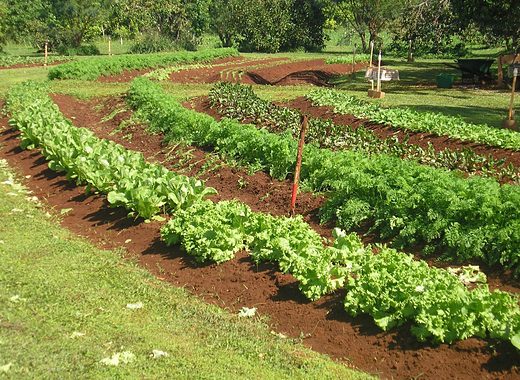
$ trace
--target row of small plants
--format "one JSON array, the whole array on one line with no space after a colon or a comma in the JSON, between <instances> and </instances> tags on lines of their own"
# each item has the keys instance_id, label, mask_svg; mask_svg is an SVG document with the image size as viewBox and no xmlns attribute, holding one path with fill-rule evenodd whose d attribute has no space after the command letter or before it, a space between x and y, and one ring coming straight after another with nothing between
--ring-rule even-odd
<instances>
[{"instance_id":1,"label":"row of small plants","mask_svg":"<svg viewBox=\"0 0 520 380\"><path fill-rule=\"evenodd\" d=\"M145 74L143 76L152 80L161 81L165 81L169 79L171 74L177 72L190 69L197 69L207 67L207 65L201 64L188 64L184 65L178 65L169 67L161 68L155 70Z\"/></svg>"},{"instance_id":2,"label":"row of small plants","mask_svg":"<svg viewBox=\"0 0 520 380\"><path fill-rule=\"evenodd\" d=\"M370 55L368 54L357 54L353 57L352 55L346 55L330 57L325 60L325 63L330 64L352 64L354 57L354 62L357 63L362 63L367 62L367 64L370 60ZM373 58L377 59L377 56L373 57Z\"/></svg>"},{"instance_id":3,"label":"row of small plants","mask_svg":"<svg viewBox=\"0 0 520 380\"><path fill-rule=\"evenodd\" d=\"M445 136L471 142L484 144L497 147L511 149L516 151L520 150L520 133L512 130L495 128L482 124L473 124L465 122L460 117L450 116L432 112L418 112L408 108L400 107L387 108L332 89L318 89L310 92L307 96L316 106L332 106L335 112L342 114L350 114L356 117L370 120L377 123L384 124L397 128L418 132L426 132L441 136Z\"/></svg>"},{"instance_id":4,"label":"row of small plants","mask_svg":"<svg viewBox=\"0 0 520 380\"><path fill-rule=\"evenodd\" d=\"M18 56L0 55L0 67L7 67L17 65L44 64L44 57ZM67 56L49 56L47 61L50 65L55 62L68 61L72 60L74 58Z\"/></svg>"},{"instance_id":5,"label":"row of small plants","mask_svg":"<svg viewBox=\"0 0 520 380\"><path fill-rule=\"evenodd\" d=\"M210 49L196 52L184 51L169 53L165 53L134 55L122 55L106 57L95 57L66 63L53 68L49 72L49 79L68 79L95 80L101 76L112 75L119 74L125 70L129 70L150 68L195 62L203 62L210 61L214 59L232 56L238 56L238 51L233 48L225 48L221 49Z\"/></svg>"},{"instance_id":6,"label":"row of small plants","mask_svg":"<svg viewBox=\"0 0 520 380\"><path fill-rule=\"evenodd\" d=\"M470 174L478 174L494 177L501 181L508 181L518 183L520 179L520 172L512 165L504 165L504 160L496 160L490 155L486 156L480 155L469 149L458 151L451 150L447 148L437 152L431 144L426 148L410 144L406 140L401 141L396 137L380 139L371 130L364 127L353 128L347 125L336 125L332 121L315 118L310 118L306 141L331 149L350 149L368 154L386 154L416 161L422 164L450 170L460 170ZM216 109L220 115L242 121L249 121L262 126L275 133L283 132L289 130L295 138L299 135L301 114L296 110L276 105L269 101L262 99L255 94L251 86L224 82L220 82L209 91L209 98L212 108Z\"/></svg>"},{"instance_id":7,"label":"row of small plants","mask_svg":"<svg viewBox=\"0 0 520 380\"><path fill-rule=\"evenodd\" d=\"M321 208L322 221L335 221L338 227L349 230L362 226L400 249L422 246L424 254L442 253L445 258L462 261L479 259L490 265L500 265L518 272L520 239L520 187L501 184L493 180L477 176L466 178L459 174L429 167L383 154L371 156L352 151L339 151L307 145L303 157L301 177L306 187L315 191L330 191L329 201ZM158 85L144 78L138 78L133 81L128 100L141 116L149 121L152 130L163 132L167 139L214 149L224 156L269 172L273 177L281 179L289 177L295 166L297 143L290 131L277 134L229 119L218 122L209 116L184 108Z\"/></svg>"},{"instance_id":8,"label":"row of small plants","mask_svg":"<svg viewBox=\"0 0 520 380\"><path fill-rule=\"evenodd\" d=\"M517 298L503 291L490 292L487 284L479 284L473 289L468 288L454 275L445 269L430 268L426 263L413 261L412 257L382 246L378 247L379 253L374 255L370 246L365 247L355 234L345 234L338 230L334 232L335 240L333 246L325 246L321 237L299 218L276 217L266 214L252 212L249 207L236 201L226 201L215 203L203 198L215 191L204 187L202 183L182 176L163 177L166 169L158 173L147 171L149 166L160 167L144 162L142 154L126 150L115 143L99 139L87 130L74 127L60 112L45 93L45 88L31 84L23 84L10 91L7 106L11 116L10 123L21 131L24 148L39 147L53 170L65 171L68 178L90 186L106 194L113 192L126 194L128 190L148 188L147 197L162 198L162 186L148 187L142 183L183 182L184 186L192 186L191 197L180 196L179 186L171 188L166 199L177 199L169 209L174 216L161 230L162 238L169 244L181 244L188 253L200 261L222 262L233 258L235 253L243 249L249 250L254 261L273 261L278 263L282 271L292 273L300 283L300 288L308 298L314 299L345 286L348 291L344 307L350 314L367 313L373 316L376 324L385 330L411 321L413 334L420 340L447 342L472 336L486 337L507 340L520 349L520 311ZM121 205L139 213L141 209L134 207L134 202L121 202L117 196L114 205ZM391 276L384 271L394 270L397 276Z\"/></svg>"},{"instance_id":9,"label":"row of small plants","mask_svg":"<svg viewBox=\"0 0 520 380\"><path fill-rule=\"evenodd\" d=\"M215 203L204 198L217 192L213 188L205 187L201 181L168 171L164 166L147 162L141 153L129 150L109 140L99 139L89 130L76 127L64 117L46 93L45 86L28 82L10 89L6 107L11 115L10 124L21 132L21 146L25 149L40 148L42 155L47 159L52 170L65 173L68 179L87 186L87 192L97 191L107 195L107 201L114 207L123 206L133 215L149 219L162 219L159 214L170 213L174 217L161 229L162 237L169 244L179 244L198 261L210 261L219 263L232 259L237 251L248 249L256 261L267 260L278 262L282 270L291 274L300 281L300 289L310 299L316 299L344 285L344 272L336 263L336 252L330 247L324 246L322 238L299 216L294 218L278 217L254 212L247 206L236 201L226 201Z\"/></svg>"},{"instance_id":10,"label":"row of small plants","mask_svg":"<svg viewBox=\"0 0 520 380\"><path fill-rule=\"evenodd\" d=\"M9 123L21 131L21 146L26 149L40 147L43 155L49 162L49 167L55 171L65 172L68 179L87 186L87 190L99 191L106 194L109 203L115 206L121 206L146 219L165 211L184 208L215 192L200 181L176 174L159 165L146 162L142 154L128 150L112 141L97 138L90 130L75 127L65 118L47 95L42 85L29 83L13 88L9 95L7 106L13 117Z\"/></svg>"}]
</instances>

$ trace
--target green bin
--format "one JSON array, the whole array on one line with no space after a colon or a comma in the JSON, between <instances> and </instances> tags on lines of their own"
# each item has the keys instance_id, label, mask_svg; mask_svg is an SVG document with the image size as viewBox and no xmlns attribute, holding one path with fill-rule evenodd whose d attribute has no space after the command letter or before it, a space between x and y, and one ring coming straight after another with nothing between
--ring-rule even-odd
<instances>
[{"instance_id":1,"label":"green bin","mask_svg":"<svg viewBox=\"0 0 520 380\"><path fill-rule=\"evenodd\" d=\"M437 78L437 87L440 88L452 88L455 76L452 74L442 73L437 75L436 80Z\"/></svg>"}]
</instances>

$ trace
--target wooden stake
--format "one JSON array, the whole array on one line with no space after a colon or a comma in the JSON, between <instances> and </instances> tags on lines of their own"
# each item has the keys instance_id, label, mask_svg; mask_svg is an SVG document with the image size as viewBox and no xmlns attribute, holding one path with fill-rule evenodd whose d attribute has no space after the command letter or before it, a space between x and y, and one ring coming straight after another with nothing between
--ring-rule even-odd
<instances>
[{"instance_id":1,"label":"wooden stake","mask_svg":"<svg viewBox=\"0 0 520 380\"><path fill-rule=\"evenodd\" d=\"M120 37L120 45L123 45L123 37Z\"/></svg>"},{"instance_id":2,"label":"wooden stake","mask_svg":"<svg viewBox=\"0 0 520 380\"><path fill-rule=\"evenodd\" d=\"M301 120L301 126L299 143L298 147L297 158L294 176L293 186L292 190L291 205L290 214L291 216L295 214L295 207L298 189L300 174L302 159L303 150L306 130L308 125L308 120L306 115L302 115Z\"/></svg>"},{"instance_id":3,"label":"wooden stake","mask_svg":"<svg viewBox=\"0 0 520 380\"><path fill-rule=\"evenodd\" d=\"M44 50L44 67L47 67L48 61L48 43L46 40Z\"/></svg>"},{"instance_id":4,"label":"wooden stake","mask_svg":"<svg viewBox=\"0 0 520 380\"><path fill-rule=\"evenodd\" d=\"M109 56L113 55L111 53L111 38L109 35L108 40L108 54Z\"/></svg>"},{"instance_id":5,"label":"wooden stake","mask_svg":"<svg viewBox=\"0 0 520 380\"><path fill-rule=\"evenodd\" d=\"M352 67L351 74L354 75L355 69L355 61L356 49L356 45L354 45L352 60Z\"/></svg>"},{"instance_id":6,"label":"wooden stake","mask_svg":"<svg viewBox=\"0 0 520 380\"><path fill-rule=\"evenodd\" d=\"M371 41L370 43L371 47L370 60L370 67L373 67L373 55L374 45L374 41Z\"/></svg>"},{"instance_id":7,"label":"wooden stake","mask_svg":"<svg viewBox=\"0 0 520 380\"><path fill-rule=\"evenodd\" d=\"M514 100L516 85L518 70L516 67L514 70L513 76L512 89L510 103L508 115L508 119L511 120L513 120L513 110Z\"/></svg>"},{"instance_id":8,"label":"wooden stake","mask_svg":"<svg viewBox=\"0 0 520 380\"><path fill-rule=\"evenodd\" d=\"M379 50L378 63L378 69L377 86L377 91L380 92L381 90L381 65L382 55L381 50Z\"/></svg>"}]
</instances>

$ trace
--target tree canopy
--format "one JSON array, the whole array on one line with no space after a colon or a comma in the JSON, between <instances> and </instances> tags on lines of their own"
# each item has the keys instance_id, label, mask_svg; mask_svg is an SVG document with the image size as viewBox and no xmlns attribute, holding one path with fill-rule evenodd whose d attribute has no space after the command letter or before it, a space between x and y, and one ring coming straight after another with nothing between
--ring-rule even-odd
<instances>
[{"instance_id":1,"label":"tree canopy","mask_svg":"<svg viewBox=\"0 0 520 380\"><path fill-rule=\"evenodd\" d=\"M510 51L519 51L520 45L520 2L517 0L451 0L453 7L462 26L466 26L473 24L484 34L497 39L502 40Z\"/></svg>"}]
</instances>

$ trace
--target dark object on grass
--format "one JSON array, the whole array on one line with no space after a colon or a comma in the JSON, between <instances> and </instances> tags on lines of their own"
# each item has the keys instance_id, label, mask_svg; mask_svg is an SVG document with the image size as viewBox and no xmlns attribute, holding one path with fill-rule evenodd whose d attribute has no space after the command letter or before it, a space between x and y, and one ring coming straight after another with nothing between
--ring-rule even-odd
<instances>
[{"instance_id":1,"label":"dark object on grass","mask_svg":"<svg viewBox=\"0 0 520 380\"><path fill-rule=\"evenodd\" d=\"M448 66L457 68L461 71L462 75L462 83L484 84L489 82L493 79L490 70L491 66L495 60L491 59L472 59L456 59L457 65L448 64Z\"/></svg>"}]
</instances>

